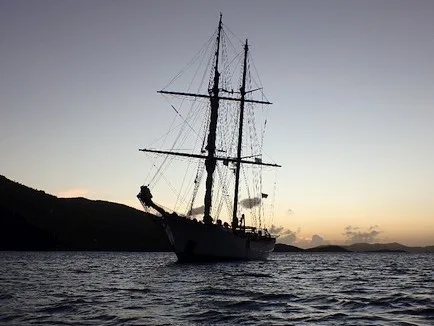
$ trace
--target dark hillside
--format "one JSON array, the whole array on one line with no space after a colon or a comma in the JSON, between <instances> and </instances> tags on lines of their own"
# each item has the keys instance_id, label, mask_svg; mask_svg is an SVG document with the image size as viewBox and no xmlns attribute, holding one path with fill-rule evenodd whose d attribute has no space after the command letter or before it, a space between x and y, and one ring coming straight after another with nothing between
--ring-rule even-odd
<instances>
[{"instance_id":1,"label":"dark hillside","mask_svg":"<svg viewBox=\"0 0 434 326\"><path fill-rule=\"evenodd\" d=\"M168 249L168 243L159 225L152 220L151 215L127 206L110 202L89 200L84 198L59 198L17 183L0 176L0 250L120 250L137 251L164 250Z\"/></svg>"},{"instance_id":2,"label":"dark hillside","mask_svg":"<svg viewBox=\"0 0 434 326\"><path fill-rule=\"evenodd\" d=\"M399 243L394 242L392 243L376 243L372 244L366 243L358 243L347 246L346 248L352 251L357 252L397 252L420 253L425 253L434 252L433 246L420 247L410 247L403 245Z\"/></svg>"},{"instance_id":3,"label":"dark hillside","mask_svg":"<svg viewBox=\"0 0 434 326\"><path fill-rule=\"evenodd\" d=\"M335 245L323 245L321 246L314 247L312 248L306 249L307 252L334 252L332 253L341 252L349 252L351 251L341 246Z\"/></svg>"},{"instance_id":4,"label":"dark hillside","mask_svg":"<svg viewBox=\"0 0 434 326\"><path fill-rule=\"evenodd\" d=\"M274 252L301 252L305 250L294 246L281 243L276 243L275 245Z\"/></svg>"}]
</instances>

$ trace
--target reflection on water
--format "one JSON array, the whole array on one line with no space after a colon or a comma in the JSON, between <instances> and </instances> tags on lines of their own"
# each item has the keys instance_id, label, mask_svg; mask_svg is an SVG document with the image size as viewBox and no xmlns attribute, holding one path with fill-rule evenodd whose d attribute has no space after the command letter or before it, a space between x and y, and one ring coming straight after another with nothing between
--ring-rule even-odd
<instances>
[{"instance_id":1,"label":"reflection on water","mask_svg":"<svg viewBox=\"0 0 434 326\"><path fill-rule=\"evenodd\" d=\"M75 252L0 252L0 324L9 325L47 324L106 325L130 324L161 325L202 325L206 324L273 325L434 325L434 309L433 254L399 254L395 253L371 254L354 254L274 253L267 262L244 262L195 264L178 264L173 253L117 253Z\"/></svg>"}]
</instances>

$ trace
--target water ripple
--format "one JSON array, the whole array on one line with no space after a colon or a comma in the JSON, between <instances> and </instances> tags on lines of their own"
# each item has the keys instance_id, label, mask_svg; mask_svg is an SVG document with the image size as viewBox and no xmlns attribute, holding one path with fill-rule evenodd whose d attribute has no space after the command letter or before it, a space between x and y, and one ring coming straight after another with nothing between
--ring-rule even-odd
<instances>
[{"instance_id":1,"label":"water ripple","mask_svg":"<svg viewBox=\"0 0 434 326\"><path fill-rule=\"evenodd\" d=\"M42 325L46 324L67 325L236 325L434 325L434 315L433 254L335 254L275 253L268 262L237 262L222 264L176 264L174 255L166 253L29 252L0 252L0 325Z\"/></svg>"}]
</instances>

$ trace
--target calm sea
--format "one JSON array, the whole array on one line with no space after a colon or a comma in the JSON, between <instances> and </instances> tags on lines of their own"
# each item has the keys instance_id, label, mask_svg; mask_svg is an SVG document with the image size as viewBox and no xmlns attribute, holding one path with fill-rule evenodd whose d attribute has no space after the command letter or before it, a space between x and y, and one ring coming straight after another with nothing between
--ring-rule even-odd
<instances>
[{"instance_id":1,"label":"calm sea","mask_svg":"<svg viewBox=\"0 0 434 326\"><path fill-rule=\"evenodd\" d=\"M386 253L379 254L285 253L274 253L269 261L203 264L197 265L176 263L174 253L57 252L0 252L0 324L5 325L184 325L434 325L434 254L408 254Z\"/></svg>"}]
</instances>

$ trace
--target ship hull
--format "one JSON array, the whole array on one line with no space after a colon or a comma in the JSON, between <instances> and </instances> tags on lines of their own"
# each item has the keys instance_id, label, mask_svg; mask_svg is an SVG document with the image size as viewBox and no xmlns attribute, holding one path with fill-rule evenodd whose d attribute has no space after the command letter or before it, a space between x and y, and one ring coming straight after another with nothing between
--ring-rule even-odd
<instances>
[{"instance_id":1,"label":"ship hull","mask_svg":"<svg viewBox=\"0 0 434 326\"><path fill-rule=\"evenodd\" d=\"M222 227L215 224L207 225L197 221L174 215L165 215L162 219L164 228L172 247L180 262L217 261L246 260L266 260L274 248L275 242L275 238L254 235Z\"/></svg>"}]
</instances>

